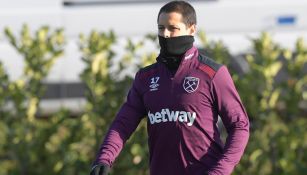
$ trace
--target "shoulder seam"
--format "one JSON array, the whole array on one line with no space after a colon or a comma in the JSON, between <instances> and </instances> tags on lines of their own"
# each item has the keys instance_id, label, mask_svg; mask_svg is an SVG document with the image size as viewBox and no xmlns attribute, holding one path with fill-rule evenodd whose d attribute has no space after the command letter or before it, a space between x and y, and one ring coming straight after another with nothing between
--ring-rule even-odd
<instances>
[{"instance_id":1,"label":"shoulder seam","mask_svg":"<svg viewBox=\"0 0 307 175\"><path fill-rule=\"evenodd\" d=\"M145 77L150 76L150 74L152 74L157 66L157 62L155 63L140 69L138 72L140 78L143 79Z\"/></svg>"},{"instance_id":2,"label":"shoulder seam","mask_svg":"<svg viewBox=\"0 0 307 175\"><path fill-rule=\"evenodd\" d=\"M139 72L145 72L156 66L157 62L155 63L154 63L150 65L144 67L139 70Z\"/></svg>"},{"instance_id":3,"label":"shoulder seam","mask_svg":"<svg viewBox=\"0 0 307 175\"><path fill-rule=\"evenodd\" d=\"M201 54L199 54L198 59L201 64L200 64L198 68L202 71L206 73L211 79L215 76L216 72L224 65L215 62L215 61L208 57Z\"/></svg>"}]
</instances>

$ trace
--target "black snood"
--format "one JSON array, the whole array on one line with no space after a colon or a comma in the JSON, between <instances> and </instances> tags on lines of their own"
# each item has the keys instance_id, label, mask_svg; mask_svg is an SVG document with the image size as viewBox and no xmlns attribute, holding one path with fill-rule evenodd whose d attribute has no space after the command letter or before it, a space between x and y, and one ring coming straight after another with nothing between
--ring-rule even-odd
<instances>
[{"instance_id":1,"label":"black snood","mask_svg":"<svg viewBox=\"0 0 307 175\"><path fill-rule=\"evenodd\" d=\"M182 58L181 58L184 53L191 48L192 48L194 40L194 37L190 35L185 35L183 36L174 37L166 38L159 36L159 43L161 48L160 53L162 57L162 62L164 62L168 68L173 69L177 69L180 63Z\"/></svg>"},{"instance_id":2,"label":"black snood","mask_svg":"<svg viewBox=\"0 0 307 175\"><path fill-rule=\"evenodd\" d=\"M182 55L189 49L193 46L194 38L193 36L189 35L183 35L185 36L181 36L175 37L165 38L161 36L159 36L159 42L161 49L161 51L160 51L163 55L170 56L178 56Z\"/></svg>"}]
</instances>

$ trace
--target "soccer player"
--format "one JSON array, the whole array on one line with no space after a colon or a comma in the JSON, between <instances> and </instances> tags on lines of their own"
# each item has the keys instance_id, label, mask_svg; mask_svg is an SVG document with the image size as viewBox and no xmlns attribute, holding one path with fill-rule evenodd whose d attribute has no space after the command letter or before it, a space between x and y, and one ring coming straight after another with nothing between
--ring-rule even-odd
<instances>
[{"instance_id":1,"label":"soccer player","mask_svg":"<svg viewBox=\"0 0 307 175\"><path fill-rule=\"evenodd\" d=\"M188 3L183 1L173 1L163 5L158 14L158 36L161 49L155 63L140 70L136 74L135 79L129 92L126 101L120 109L107 134L102 144L90 175L106 175L127 140L137 127L142 118L147 115L149 153L150 175L229 175L241 158L247 143L249 135L249 121L243 105L228 71L226 67L199 53L198 49L193 45L196 28L196 16L194 8ZM217 125L219 115L228 133L226 143L222 143Z\"/></svg>"}]
</instances>

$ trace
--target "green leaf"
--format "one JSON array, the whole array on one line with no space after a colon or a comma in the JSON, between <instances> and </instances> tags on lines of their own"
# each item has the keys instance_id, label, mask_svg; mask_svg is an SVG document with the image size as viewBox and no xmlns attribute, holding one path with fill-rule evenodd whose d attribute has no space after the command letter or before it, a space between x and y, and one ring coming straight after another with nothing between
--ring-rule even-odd
<instances>
[{"instance_id":1,"label":"green leaf","mask_svg":"<svg viewBox=\"0 0 307 175\"><path fill-rule=\"evenodd\" d=\"M258 149L254 150L251 154L249 159L251 162L255 162L258 158L260 156L264 153L263 152L261 149Z\"/></svg>"}]
</instances>

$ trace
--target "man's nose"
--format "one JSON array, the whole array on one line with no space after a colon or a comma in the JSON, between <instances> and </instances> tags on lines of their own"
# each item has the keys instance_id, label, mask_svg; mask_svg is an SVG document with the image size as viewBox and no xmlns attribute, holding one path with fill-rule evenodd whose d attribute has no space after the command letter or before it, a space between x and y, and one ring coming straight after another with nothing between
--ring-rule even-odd
<instances>
[{"instance_id":1,"label":"man's nose","mask_svg":"<svg viewBox=\"0 0 307 175\"><path fill-rule=\"evenodd\" d=\"M170 31L168 29L164 29L163 33L163 37L168 38L170 37Z\"/></svg>"}]
</instances>

